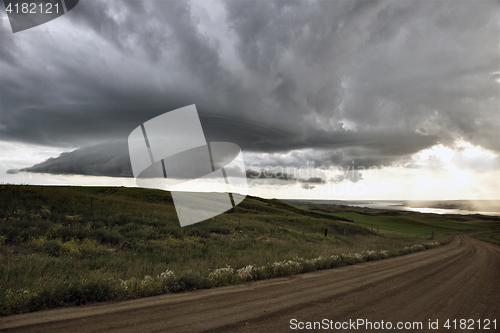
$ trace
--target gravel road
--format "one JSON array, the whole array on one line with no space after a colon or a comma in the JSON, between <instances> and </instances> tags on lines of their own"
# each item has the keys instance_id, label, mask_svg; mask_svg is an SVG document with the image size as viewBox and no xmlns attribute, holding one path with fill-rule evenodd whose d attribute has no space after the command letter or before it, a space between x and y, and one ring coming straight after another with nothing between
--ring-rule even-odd
<instances>
[{"instance_id":1,"label":"gravel road","mask_svg":"<svg viewBox=\"0 0 500 333\"><path fill-rule=\"evenodd\" d=\"M500 247L463 235L457 237L448 245L404 256L289 277L220 288L160 296L124 302L100 304L84 307L51 310L0 318L0 330L8 332L245 332L285 332L296 331L318 322L337 332L380 332L385 330L375 329L383 320L385 329L391 323L393 329L384 331L481 332L500 332ZM474 319L466 323L474 330L460 330L460 319ZM422 322L422 331L415 326L409 329L397 330L396 325L417 325ZM357 329L346 325L359 319L366 322ZM490 330L482 330L488 319L492 321L496 319L496 328L490 323ZM429 321L438 325L438 330L428 330ZM335 329L335 323L344 325L344 329ZM449 318L451 327L447 329L444 325ZM322 331L317 325L315 329L302 331ZM457 319L457 330L452 322ZM365 326L368 320L373 326Z\"/></svg>"}]
</instances>

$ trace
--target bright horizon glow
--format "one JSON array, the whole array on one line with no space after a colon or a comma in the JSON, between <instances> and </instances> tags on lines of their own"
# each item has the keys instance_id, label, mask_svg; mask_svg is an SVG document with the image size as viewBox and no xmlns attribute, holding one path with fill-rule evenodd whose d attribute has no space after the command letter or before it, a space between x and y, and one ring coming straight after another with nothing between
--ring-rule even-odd
<instances>
[{"instance_id":1,"label":"bright horizon glow","mask_svg":"<svg viewBox=\"0 0 500 333\"><path fill-rule=\"evenodd\" d=\"M360 170L364 178L356 183L345 181L338 184L310 184L311 189L302 188L303 183L269 179L249 179L249 195L267 198L294 199L355 200L500 200L499 185L500 173L498 166L499 157L495 153L473 145L465 141L457 141L452 149L441 144L421 151L411 157L413 167L393 166L370 171ZM70 150L65 149L42 147L34 145L0 142L2 150L10 153L0 159L0 182L14 184L86 186L116 186L137 187L134 178L72 175L57 175L22 172L15 174L7 174L6 170L27 167ZM200 183L198 188L190 188L191 191L210 192L210 183Z\"/></svg>"}]
</instances>

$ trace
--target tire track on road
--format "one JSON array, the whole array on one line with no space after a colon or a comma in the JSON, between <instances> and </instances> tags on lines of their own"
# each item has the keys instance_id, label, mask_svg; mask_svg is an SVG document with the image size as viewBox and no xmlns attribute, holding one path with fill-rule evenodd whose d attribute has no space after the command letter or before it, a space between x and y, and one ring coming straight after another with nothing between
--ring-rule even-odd
<instances>
[{"instance_id":1,"label":"tire track on road","mask_svg":"<svg viewBox=\"0 0 500 333\"><path fill-rule=\"evenodd\" d=\"M337 321L362 318L374 321L422 321L425 325L428 319L493 319L500 314L500 247L462 235L457 237L448 245L404 256L277 279L253 282L247 284L178 294L172 294L118 303L103 304L81 308L60 309L0 318L0 327L7 332L138 332L290 332L290 319L295 318L302 321L320 321L325 318Z\"/></svg>"}]
</instances>

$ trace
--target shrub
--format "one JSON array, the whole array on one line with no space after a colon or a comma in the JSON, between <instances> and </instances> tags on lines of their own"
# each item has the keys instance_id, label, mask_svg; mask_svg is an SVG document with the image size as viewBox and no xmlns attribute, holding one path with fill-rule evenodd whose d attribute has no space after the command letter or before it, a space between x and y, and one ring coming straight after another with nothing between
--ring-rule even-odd
<instances>
[{"instance_id":1,"label":"shrub","mask_svg":"<svg viewBox=\"0 0 500 333\"><path fill-rule=\"evenodd\" d=\"M199 289L206 284L202 282L202 278L198 272L193 270L189 270L184 273L180 275L173 287L174 291L185 291Z\"/></svg>"}]
</instances>

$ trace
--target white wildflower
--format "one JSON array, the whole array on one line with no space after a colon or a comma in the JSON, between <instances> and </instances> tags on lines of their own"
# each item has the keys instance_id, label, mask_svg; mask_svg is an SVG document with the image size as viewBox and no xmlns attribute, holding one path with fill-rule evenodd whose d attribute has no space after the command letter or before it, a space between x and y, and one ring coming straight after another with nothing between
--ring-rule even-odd
<instances>
[{"instance_id":1,"label":"white wildflower","mask_svg":"<svg viewBox=\"0 0 500 333\"><path fill-rule=\"evenodd\" d=\"M216 278L225 275L234 273L234 269L229 265L226 265L226 267L217 269L210 273L209 276L211 278Z\"/></svg>"},{"instance_id":2,"label":"white wildflower","mask_svg":"<svg viewBox=\"0 0 500 333\"><path fill-rule=\"evenodd\" d=\"M248 279L252 279L252 275L254 267L255 266L249 265L245 267L238 270L237 271L238 276L242 279L246 280Z\"/></svg>"},{"instance_id":3,"label":"white wildflower","mask_svg":"<svg viewBox=\"0 0 500 333\"><path fill-rule=\"evenodd\" d=\"M174 273L170 270L166 270L166 271L161 273L159 277L160 280L167 280L167 279L175 277Z\"/></svg>"},{"instance_id":4,"label":"white wildflower","mask_svg":"<svg viewBox=\"0 0 500 333\"><path fill-rule=\"evenodd\" d=\"M153 280L151 276L147 275L146 275L144 279L141 282L141 284L147 284L153 282Z\"/></svg>"}]
</instances>

